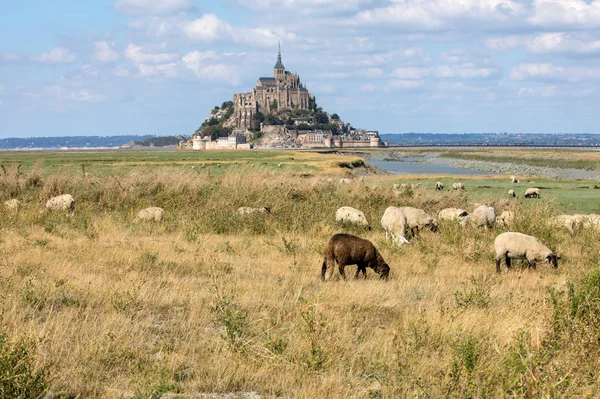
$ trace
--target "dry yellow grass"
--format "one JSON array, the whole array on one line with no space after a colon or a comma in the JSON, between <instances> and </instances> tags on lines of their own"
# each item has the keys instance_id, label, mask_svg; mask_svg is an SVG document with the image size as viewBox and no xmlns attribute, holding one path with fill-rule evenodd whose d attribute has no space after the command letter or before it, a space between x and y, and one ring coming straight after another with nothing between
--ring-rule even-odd
<instances>
[{"instance_id":1,"label":"dry yellow grass","mask_svg":"<svg viewBox=\"0 0 600 399\"><path fill-rule=\"evenodd\" d=\"M304 179L287 172L234 172L213 176L159 171L153 176L132 174L123 178L75 179L58 176L49 177L41 186L25 188L26 177L19 183L4 181L2 201L12 189L26 205L19 213L3 211L0 215L0 291L2 298L2 326L11 337L36 337L39 363L50 365L51 389L72 397L159 397L164 393L225 393L256 392L263 397L537 397L582 396L599 384L571 376L568 387L544 380L535 367L524 366L523 371L510 363L519 344L525 345L524 359L538 355L552 333L553 308L547 286L565 292L568 281L578 281L597 263L599 245L592 231L573 238L566 232L546 229L543 219L554 210L544 202L523 210L517 225L539 235L564 257L558 271L540 264L537 271L521 270L496 275L491 243L500 230L478 231L442 224L442 234L424 233L409 245L397 248L386 242L377 221L387 205L416 205L435 213L442 207L466 205L468 198L465 193L448 193L442 200L426 196L396 197L389 191L364 183L340 185L319 177ZM390 281L380 282L370 269L367 280L321 283L322 250L330 235L345 230L373 241L391 267ZM372 233L334 224L334 210L342 204L362 208L374 227ZM48 196L69 191L79 199L74 216L44 213L41 206ZM133 219L138 209L150 205L164 206L167 218L160 224L134 224ZM238 205L272 206L273 215L244 217L234 214Z\"/></svg>"}]
</instances>

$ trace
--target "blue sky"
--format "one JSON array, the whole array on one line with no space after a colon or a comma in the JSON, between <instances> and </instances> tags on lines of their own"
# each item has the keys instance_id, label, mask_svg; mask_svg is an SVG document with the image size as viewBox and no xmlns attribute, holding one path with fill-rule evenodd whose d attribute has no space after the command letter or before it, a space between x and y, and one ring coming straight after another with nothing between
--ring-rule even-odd
<instances>
[{"instance_id":1,"label":"blue sky","mask_svg":"<svg viewBox=\"0 0 600 399\"><path fill-rule=\"evenodd\" d=\"M191 134L204 120L213 106L231 99L234 92L249 92L259 76L271 76L280 38L284 65L298 74L326 111L335 112L355 126L386 132L600 132L600 0L192 0L163 0L27 1L2 3L0 18L0 137L142 134Z\"/></svg>"}]
</instances>

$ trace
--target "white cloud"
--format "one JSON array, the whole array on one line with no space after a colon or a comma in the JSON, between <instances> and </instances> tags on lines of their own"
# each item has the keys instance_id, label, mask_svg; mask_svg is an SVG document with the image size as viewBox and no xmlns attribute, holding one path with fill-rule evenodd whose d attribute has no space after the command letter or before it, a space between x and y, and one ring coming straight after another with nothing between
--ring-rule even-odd
<instances>
[{"instance_id":1,"label":"white cloud","mask_svg":"<svg viewBox=\"0 0 600 399\"><path fill-rule=\"evenodd\" d=\"M396 89L407 90L417 89L418 88L423 86L425 81L421 80L404 80L400 79L398 80L392 80L388 81L389 86Z\"/></svg>"},{"instance_id":2,"label":"white cloud","mask_svg":"<svg viewBox=\"0 0 600 399\"><path fill-rule=\"evenodd\" d=\"M552 27L576 27L580 28L584 27L597 28L600 23L600 1L596 0L587 1L581 0L533 0L533 14L527 19L533 26Z\"/></svg>"},{"instance_id":3,"label":"white cloud","mask_svg":"<svg viewBox=\"0 0 600 399\"><path fill-rule=\"evenodd\" d=\"M106 98L103 94L94 93L87 89L83 89L78 91L74 91L69 94L69 98L73 101L78 102L86 102L95 103L106 100Z\"/></svg>"},{"instance_id":4,"label":"white cloud","mask_svg":"<svg viewBox=\"0 0 600 399\"><path fill-rule=\"evenodd\" d=\"M458 66L452 65L443 65L436 68L434 75L438 78L450 78L473 79L486 79L495 76L498 72L496 68L482 67L477 67L472 64L466 63Z\"/></svg>"},{"instance_id":5,"label":"white cloud","mask_svg":"<svg viewBox=\"0 0 600 399\"><path fill-rule=\"evenodd\" d=\"M9 63L17 62L21 61L22 57L19 55L12 53L8 53L4 54L0 54L0 62L4 62Z\"/></svg>"},{"instance_id":6,"label":"white cloud","mask_svg":"<svg viewBox=\"0 0 600 399\"><path fill-rule=\"evenodd\" d=\"M568 97L583 97L591 95L594 91L590 88L576 88L568 87L566 88L555 85L550 86L546 86L533 88L528 87L520 88L517 94L519 98L520 97L543 97L547 98L552 97L557 97L561 98Z\"/></svg>"},{"instance_id":7,"label":"white cloud","mask_svg":"<svg viewBox=\"0 0 600 399\"><path fill-rule=\"evenodd\" d=\"M456 21L475 21L501 25L522 16L526 11L526 7L518 1L508 0L392 0L388 6L364 10L358 13L351 23L368 24L398 24L404 29L413 29L418 28L428 30L446 29L452 26Z\"/></svg>"},{"instance_id":8,"label":"white cloud","mask_svg":"<svg viewBox=\"0 0 600 399\"><path fill-rule=\"evenodd\" d=\"M533 53L541 54L558 53L580 55L600 53L600 41L595 36L582 32L573 33L567 32L546 32L533 37L513 35L502 37L497 37L484 40L484 44L489 48L493 50L505 50L517 48L523 48Z\"/></svg>"},{"instance_id":9,"label":"white cloud","mask_svg":"<svg viewBox=\"0 0 600 399\"><path fill-rule=\"evenodd\" d=\"M542 63L538 64L532 63L527 64L521 64L511 70L510 78L514 80L561 80L574 82L586 79L596 79L600 78L600 69L595 68L573 67L567 68L559 66L556 66L550 63Z\"/></svg>"},{"instance_id":10,"label":"white cloud","mask_svg":"<svg viewBox=\"0 0 600 399\"><path fill-rule=\"evenodd\" d=\"M397 68L393 70L393 75L403 80L410 79L421 79L431 75L431 68L415 67L403 67L401 68Z\"/></svg>"},{"instance_id":11,"label":"white cloud","mask_svg":"<svg viewBox=\"0 0 600 399\"><path fill-rule=\"evenodd\" d=\"M108 42L104 41L98 41L94 43L95 51L95 58L103 63L107 63L117 61L119 58L119 54Z\"/></svg>"},{"instance_id":12,"label":"white cloud","mask_svg":"<svg viewBox=\"0 0 600 399\"><path fill-rule=\"evenodd\" d=\"M119 11L132 14L168 14L178 12L193 10L190 0L117 0L115 8Z\"/></svg>"},{"instance_id":13,"label":"white cloud","mask_svg":"<svg viewBox=\"0 0 600 399\"><path fill-rule=\"evenodd\" d=\"M229 82L235 86L239 85L239 79L237 72L233 66L227 65L216 61L220 60L220 56L211 51L204 52L196 51L192 51L182 57L182 62L185 68L186 68L193 72L199 79L208 81L215 80Z\"/></svg>"},{"instance_id":14,"label":"white cloud","mask_svg":"<svg viewBox=\"0 0 600 399\"><path fill-rule=\"evenodd\" d=\"M168 63L175 60L177 58L177 54L173 53L167 53L161 52L153 53L146 50L141 46L134 44L129 44L126 49L124 54L127 59L136 63L141 64L161 64Z\"/></svg>"},{"instance_id":15,"label":"white cloud","mask_svg":"<svg viewBox=\"0 0 600 399\"><path fill-rule=\"evenodd\" d=\"M377 86L373 84L366 84L362 86L361 86L360 90L364 92L372 92L377 90Z\"/></svg>"},{"instance_id":16,"label":"white cloud","mask_svg":"<svg viewBox=\"0 0 600 399\"><path fill-rule=\"evenodd\" d=\"M235 27L231 26L228 22L220 19L215 14L206 14L199 18L185 23L182 28L184 35L193 40L211 43L221 41L230 41L238 44L267 47L272 47L276 44L278 39L292 41L297 39L296 35L292 33L288 33L283 29L276 29L257 27L258 28Z\"/></svg>"},{"instance_id":17,"label":"white cloud","mask_svg":"<svg viewBox=\"0 0 600 399\"><path fill-rule=\"evenodd\" d=\"M48 52L41 55L37 57L32 57L35 62L52 64L69 63L73 63L76 59L76 55L72 53L67 49L62 47L57 47Z\"/></svg>"}]
</instances>

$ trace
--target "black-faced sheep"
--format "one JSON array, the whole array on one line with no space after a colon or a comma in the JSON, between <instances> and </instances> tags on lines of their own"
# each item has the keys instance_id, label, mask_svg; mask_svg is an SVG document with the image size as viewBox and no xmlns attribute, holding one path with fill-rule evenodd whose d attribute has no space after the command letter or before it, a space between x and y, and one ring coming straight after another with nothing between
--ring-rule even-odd
<instances>
[{"instance_id":1,"label":"black-faced sheep","mask_svg":"<svg viewBox=\"0 0 600 399\"><path fill-rule=\"evenodd\" d=\"M540 189L538 188L527 188L524 196L526 197L524 198L541 198L540 195Z\"/></svg>"},{"instance_id":2,"label":"black-faced sheep","mask_svg":"<svg viewBox=\"0 0 600 399\"><path fill-rule=\"evenodd\" d=\"M445 208L438 213L438 220L452 221L459 222L460 225L464 226L464 225L468 219L469 214L466 210L459 208Z\"/></svg>"},{"instance_id":3,"label":"black-faced sheep","mask_svg":"<svg viewBox=\"0 0 600 399\"><path fill-rule=\"evenodd\" d=\"M516 197L516 193L515 191L511 189L511 190L508 191L509 198L510 197L514 198Z\"/></svg>"},{"instance_id":4,"label":"black-faced sheep","mask_svg":"<svg viewBox=\"0 0 600 399\"><path fill-rule=\"evenodd\" d=\"M368 230L372 230L363 212L351 207L345 206L339 208L336 212L336 221L343 223L349 223L358 226L367 228Z\"/></svg>"},{"instance_id":5,"label":"black-faced sheep","mask_svg":"<svg viewBox=\"0 0 600 399\"><path fill-rule=\"evenodd\" d=\"M366 277L366 268L370 267L383 279L388 279L390 268L381 255L370 241L361 238L353 235L340 233L333 235L326 245L324 252L324 259L321 271L321 276L323 281L331 280L337 262L341 276L346 279L344 270L347 265L357 265L357 270L354 278L358 278L361 271Z\"/></svg>"},{"instance_id":6,"label":"black-faced sheep","mask_svg":"<svg viewBox=\"0 0 600 399\"><path fill-rule=\"evenodd\" d=\"M544 261L550 264L557 269L559 257L539 240L534 237L520 233L514 232L507 232L501 234L496 237L494 244L496 255L496 270L498 273L501 271L500 267L501 261L504 257L507 266L510 270L512 259L527 259L530 268L536 269L536 262Z\"/></svg>"},{"instance_id":7,"label":"black-faced sheep","mask_svg":"<svg viewBox=\"0 0 600 399\"><path fill-rule=\"evenodd\" d=\"M460 182L456 183L453 183L452 188L454 190L460 190L464 191L465 189L464 183Z\"/></svg>"},{"instance_id":8,"label":"black-faced sheep","mask_svg":"<svg viewBox=\"0 0 600 399\"><path fill-rule=\"evenodd\" d=\"M440 191L444 189L444 185L443 183L438 181L438 182L435 183L435 189L436 191Z\"/></svg>"}]
</instances>

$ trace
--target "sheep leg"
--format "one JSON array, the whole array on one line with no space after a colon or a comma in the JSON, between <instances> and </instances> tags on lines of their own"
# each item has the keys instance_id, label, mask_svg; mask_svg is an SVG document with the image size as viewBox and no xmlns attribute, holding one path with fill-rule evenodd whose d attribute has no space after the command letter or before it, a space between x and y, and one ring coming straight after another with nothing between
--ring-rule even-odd
<instances>
[{"instance_id":1,"label":"sheep leg","mask_svg":"<svg viewBox=\"0 0 600 399\"><path fill-rule=\"evenodd\" d=\"M339 270L340 274L344 280L346 280L345 269L346 264L344 263L339 263Z\"/></svg>"},{"instance_id":2,"label":"sheep leg","mask_svg":"<svg viewBox=\"0 0 600 399\"><path fill-rule=\"evenodd\" d=\"M532 260L528 261L528 264L529 268L530 268L534 270L536 269L536 265L535 261L530 261Z\"/></svg>"},{"instance_id":3,"label":"sheep leg","mask_svg":"<svg viewBox=\"0 0 600 399\"><path fill-rule=\"evenodd\" d=\"M500 263L501 265L501 258L496 258L496 272L499 273L501 272Z\"/></svg>"},{"instance_id":4,"label":"sheep leg","mask_svg":"<svg viewBox=\"0 0 600 399\"><path fill-rule=\"evenodd\" d=\"M327 281L331 280L332 278L335 267L335 258L331 257L332 258L327 258L324 263L325 267L325 276L324 280Z\"/></svg>"},{"instance_id":5,"label":"sheep leg","mask_svg":"<svg viewBox=\"0 0 600 399\"><path fill-rule=\"evenodd\" d=\"M389 238L388 232L386 229L385 231L386 237L386 242Z\"/></svg>"},{"instance_id":6,"label":"sheep leg","mask_svg":"<svg viewBox=\"0 0 600 399\"><path fill-rule=\"evenodd\" d=\"M322 266L321 273L321 277L322 281L325 281L325 279L327 268L327 262L328 261L324 260Z\"/></svg>"},{"instance_id":7,"label":"sheep leg","mask_svg":"<svg viewBox=\"0 0 600 399\"><path fill-rule=\"evenodd\" d=\"M506 265L509 270L511 267L511 258L507 255L506 254L505 259Z\"/></svg>"},{"instance_id":8,"label":"sheep leg","mask_svg":"<svg viewBox=\"0 0 600 399\"><path fill-rule=\"evenodd\" d=\"M366 279L366 266L363 264L359 264L358 263L357 268L355 275L355 279L358 279L361 271L362 271L364 279L365 277Z\"/></svg>"}]
</instances>

